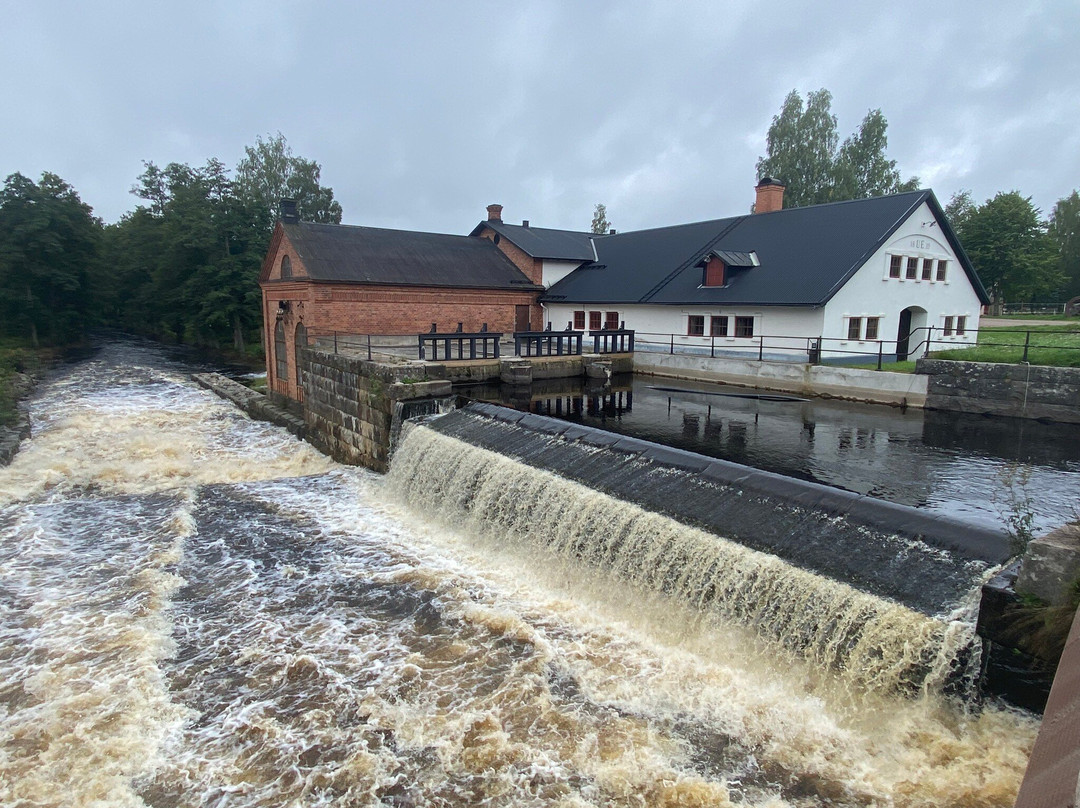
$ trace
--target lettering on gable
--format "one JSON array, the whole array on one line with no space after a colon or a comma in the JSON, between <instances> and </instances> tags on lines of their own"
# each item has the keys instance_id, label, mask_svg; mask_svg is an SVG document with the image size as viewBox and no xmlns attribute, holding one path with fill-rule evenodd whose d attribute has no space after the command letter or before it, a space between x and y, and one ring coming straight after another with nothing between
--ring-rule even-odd
<instances>
[{"instance_id":1,"label":"lettering on gable","mask_svg":"<svg viewBox=\"0 0 1080 808\"><path fill-rule=\"evenodd\" d=\"M920 235L916 236L908 235L896 239L887 246L887 251L897 254L912 255L930 255L950 258L951 254L947 247L933 238Z\"/></svg>"}]
</instances>

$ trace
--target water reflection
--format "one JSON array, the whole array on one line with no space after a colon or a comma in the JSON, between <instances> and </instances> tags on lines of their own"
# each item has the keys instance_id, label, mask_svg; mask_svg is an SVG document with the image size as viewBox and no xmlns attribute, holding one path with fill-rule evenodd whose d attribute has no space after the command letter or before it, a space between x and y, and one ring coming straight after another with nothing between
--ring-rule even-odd
<instances>
[{"instance_id":1,"label":"water reflection","mask_svg":"<svg viewBox=\"0 0 1080 808\"><path fill-rule=\"evenodd\" d=\"M975 521L1000 523L1009 512L1031 498L1036 530L1046 531L1080 516L1080 426L858 404L833 400L755 394L747 389L701 383L626 376L615 378L609 386L584 384L578 379L544 380L524 389L482 385L460 389L463 395L662 443L711 456L900 503L940 511Z\"/></svg>"}]
</instances>

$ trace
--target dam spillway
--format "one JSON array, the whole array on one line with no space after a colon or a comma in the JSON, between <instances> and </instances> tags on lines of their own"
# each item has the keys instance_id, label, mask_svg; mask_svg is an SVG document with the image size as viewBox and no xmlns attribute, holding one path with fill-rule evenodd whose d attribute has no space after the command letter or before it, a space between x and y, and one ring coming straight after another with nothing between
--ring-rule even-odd
<instances>
[{"instance_id":1,"label":"dam spillway","mask_svg":"<svg viewBox=\"0 0 1080 808\"><path fill-rule=\"evenodd\" d=\"M410 426L394 458L389 480L411 506L507 541L522 543L601 571L615 582L679 599L694 608L733 620L821 667L837 671L861 689L974 691L979 669L971 615L979 582L1008 552L1004 535L898 506L640 441L484 404L473 404Z\"/></svg>"},{"instance_id":2,"label":"dam spillway","mask_svg":"<svg viewBox=\"0 0 1080 808\"><path fill-rule=\"evenodd\" d=\"M424 423L431 430L549 472L630 503L778 557L794 565L884 598L895 600L928 615L947 613L970 592L989 569L1005 561L1010 554L1008 537L1002 530L963 522L912 508L604 431L482 403L474 403Z\"/></svg>"}]
</instances>

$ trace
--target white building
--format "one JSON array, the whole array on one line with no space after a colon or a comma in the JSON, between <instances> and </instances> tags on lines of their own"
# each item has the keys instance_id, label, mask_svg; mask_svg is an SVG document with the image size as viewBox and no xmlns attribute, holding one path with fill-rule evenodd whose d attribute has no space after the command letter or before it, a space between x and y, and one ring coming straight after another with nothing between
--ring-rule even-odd
<instances>
[{"instance_id":1,"label":"white building","mask_svg":"<svg viewBox=\"0 0 1080 808\"><path fill-rule=\"evenodd\" d=\"M601 235L509 225L489 215L472 233L495 241L517 264L540 270L547 290L539 298L545 312L545 325L591 332L624 324L637 332L638 348L768 356L806 354L819 345L824 360L857 357L916 358L923 353L971 344L987 294L952 231L934 194L929 190L801 208L782 209L783 185L766 177L757 187L756 214L635 232Z\"/></svg>"}]
</instances>

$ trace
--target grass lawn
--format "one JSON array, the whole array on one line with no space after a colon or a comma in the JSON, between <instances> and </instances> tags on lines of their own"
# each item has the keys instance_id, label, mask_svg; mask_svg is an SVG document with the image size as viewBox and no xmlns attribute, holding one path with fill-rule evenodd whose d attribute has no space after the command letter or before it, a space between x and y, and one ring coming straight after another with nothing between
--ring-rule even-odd
<instances>
[{"instance_id":1,"label":"grass lawn","mask_svg":"<svg viewBox=\"0 0 1080 808\"><path fill-rule=\"evenodd\" d=\"M1023 359L1025 340L1028 344L1028 360L1031 364L1067 367L1080 367L1080 326L1035 326L1023 327L1020 323L1015 327L1001 328L997 327L980 329L978 333L978 345L973 348L934 352L933 357L938 358L995 363L1019 363Z\"/></svg>"}]
</instances>

